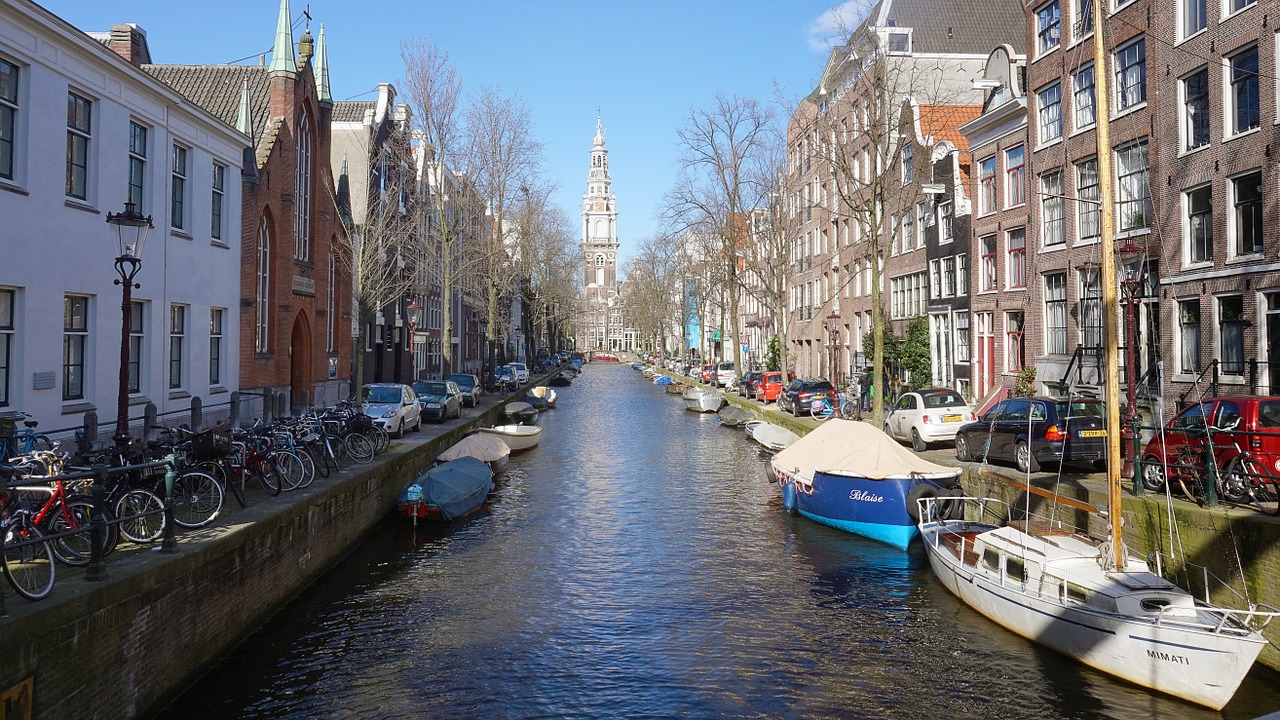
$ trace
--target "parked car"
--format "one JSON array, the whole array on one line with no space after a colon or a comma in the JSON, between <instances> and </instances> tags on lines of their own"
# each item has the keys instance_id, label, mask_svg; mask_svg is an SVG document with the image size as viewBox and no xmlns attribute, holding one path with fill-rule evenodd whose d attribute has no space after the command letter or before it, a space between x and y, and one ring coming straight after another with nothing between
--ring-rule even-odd
<instances>
[{"instance_id":1,"label":"parked car","mask_svg":"<svg viewBox=\"0 0 1280 720\"><path fill-rule=\"evenodd\" d=\"M963 424L977 419L971 408L958 393L952 390L934 388L903 393L891 409L884 422L884 432L897 440L910 441L915 452L923 452L930 443L953 441Z\"/></svg>"},{"instance_id":2,"label":"parked car","mask_svg":"<svg viewBox=\"0 0 1280 720\"><path fill-rule=\"evenodd\" d=\"M523 385L528 383L530 378L530 371L525 363L517 362L507 363L514 371L518 384Z\"/></svg>"},{"instance_id":3,"label":"parked car","mask_svg":"<svg viewBox=\"0 0 1280 720\"><path fill-rule=\"evenodd\" d=\"M753 398L755 393L755 388L763 373L756 371L748 371L737 381L736 390L740 396L748 398Z\"/></svg>"},{"instance_id":4,"label":"parked car","mask_svg":"<svg viewBox=\"0 0 1280 720\"><path fill-rule=\"evenodd\" d=\"M710 383L714 376L715 368L715 364L706 364L701 367L700 373L697 378L699 380L703 383Z\"/></svg>"},{"instance_id":5,"label":"parked car","mask_svg":"<svg viewBox=\"0 0 1280 720\"><path fill-rule=\"evenodd\" d=\"M755 399L765 404L776 401L783 390L782 372L778 371L764 371L757 382L754 393ZM793 379L792 373L788 373L789 379Z\"/></svg>"},{"instance_id":6,"label":"parked car","mask_svg":"<svg viewBox=\"0 0 1280 720\"><path fill-rule=\"evenodd\" d=\"M736 373L734 361L725 361L717 364L715 367L713 384L719 387L728 388L736 382Z\"/></svg>"},{"instance_id":7,"label":"parked car","mask_svg":"<svg viewBox=\"0 0 1280 720\"><path fill-rule=\"evenodd\" d=\"M1145 487L1154 491L1164 491L1166 476L1165 463L1179 463L1179 449L1184 447L1201 448L1209 426L1227 431L1214 433L1214 450L1215 464L1221 473L1239 453L1237 448L1246 449L1273 475L1280 476L1280 396L1244 396L1212 398L1186 408L1171 420L1162 431L1154 436L1142 451L1142 479Z\"/></svg>"},{"instance_id":8,"label":"parked car","mask_svg":"<svg viewBox=\"0 0 1280 720\"><path fill-rule=\"evenodd\" d=\"M503 365L496 368L493 372L493 379L495 387L500 391L510 391L515 390L519 385L514 369L507 365Z\"/></svg>"},{"instance_id":9,"label":"parked car","mask_svg":"<svg viewBox=\"0 0 1280 720\"><path fill-rule=\"evenodd\" d=\"M456 382L450 381L419 381L414 383L413 389L417 394L421 405L423 418L439 422L446 420L452 417L461 417L462 409L462 393Z\"/></svg>"},{"instance_id":10,"label":"parked car","mask_svg":"<svg viewBox=\"0 0 1280 720\"><path fill-rule=\"evenodd\" d=\"M786 390L779 394L777 402L779 410L788 412L799 417L803 412L807 412L811 402L824 397L831 402L835 402L836 394L831 383L827 380L797 379L791 381Z\"/></svg>"},{"instance_id":11,"label":"parked car","mask_svg":"<svg viewBox=\"0 0 1280 720\"><path fill-rule=\"evenodd\" d=\"M956 457L964 462L983 458L1012 461L1020 472L1038 472L1042 463L1051 462L1105 462L1106 444L1106 426L1104 405L1101 401L1086 399L1070 400L1041 396L1005 399L977 420L961 427L955 437Z\"/></svg>"},{"instance_id":12,"label":"parked car","mask_svg":"<svg viewBox=\"0 0 1280 720\"><path fill-rule=\"evenodd\" d=\"M421 410L415 390L407 385L395 383L375 383L363 385L361 390L362 412L373 419L382 429L396 437L401 437L407 427L418 431L421 427Z\"/></svg>"},{"instance_id":13,"label":"parked car","mask_svg":"<svg viewBox=\"0 0 1280 720\"><path fill-rule=\"evenodd\" d=\"M462 394L462 402L465 407L475 407L478 403L478 399L483 393L479 378L475 375L471 374L453 374L449 378L457 384Z\"/></svg>"}]
</instances>

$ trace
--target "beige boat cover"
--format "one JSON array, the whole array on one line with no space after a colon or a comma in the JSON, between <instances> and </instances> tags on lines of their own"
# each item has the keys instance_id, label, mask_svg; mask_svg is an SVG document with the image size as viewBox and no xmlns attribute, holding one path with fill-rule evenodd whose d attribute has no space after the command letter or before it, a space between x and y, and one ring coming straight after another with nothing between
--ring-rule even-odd
<instances>
[{"instance_id":1,"label":"beige boat cover","mask_svg":"<svg viewBox=\"0 0 1280 720\"><path fill-rule=\"evenodd\" d=\"M484 462L494 462L509 456L511 450L499 436L481 433L476 433L463 438L440 454L437 459L442 462L450 461L463 457L473 457Z\"/></svg>"},{"instance_id":2,"label":"beige boat cover","mask_svg":"<svg viewBox=\"0 0 1280 720\"><path fill-rule=\"evenodd\" d=\"M934 480L958 476L961 469L934 464L920 457L868 423L835 419L830 419L774 456L772 463L775 470L784 472L801 481L811 482L816 471L837 475L864 477L871 479L908 478L913 474Z\"/></svg>"}]
</instances>

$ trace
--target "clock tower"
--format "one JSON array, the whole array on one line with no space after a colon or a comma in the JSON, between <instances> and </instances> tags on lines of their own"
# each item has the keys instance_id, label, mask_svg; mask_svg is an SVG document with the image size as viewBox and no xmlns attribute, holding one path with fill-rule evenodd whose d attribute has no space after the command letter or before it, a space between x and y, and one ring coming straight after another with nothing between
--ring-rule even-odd
<instances>
[{"instance_id":1,"label":"clock tower","mask_svg":"<svg viewBox=\"0 0 1280 720\"><path fill-rule=\"evenodd\" d=\"M588 315L585 347L592 349L598 348L610 350L620 349L623 338L623 324L621 303L618 294L618 247L616 202L612 189L601 119L598 115L588 175L588 187L583 199L581 248L584 264L583 284Z\"/></svg>"}]
</instances>

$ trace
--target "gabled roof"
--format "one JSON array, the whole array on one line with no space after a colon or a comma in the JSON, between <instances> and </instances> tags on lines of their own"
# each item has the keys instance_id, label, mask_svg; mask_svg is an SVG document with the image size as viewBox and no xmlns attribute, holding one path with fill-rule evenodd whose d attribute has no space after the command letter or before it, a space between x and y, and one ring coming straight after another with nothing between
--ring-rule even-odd
<instances>
[{"instance_id":1,"label":"gabled roof","mask_svg":"<svg viewBox=\"0 0 1280 720\"><path fill-rule=\"evenodd\" d=\"M268 68L261 66L211 65L151 65L142 65L143 70L175 90L195 104L203 108L229 125L235 127L240 107L242 90L247 82L251 105L254 145L261 150L269 122L269 105Z\"/></svg>"},{"instance_id":2,"label":"gabled roof","mask_svg":"<svg viewBox=\"0 0 1280 720\"><path fill-rule=\"evenodd\" d=\"M331 118L332 122L362 122L367 111L376 109L376 101L335 101L333 105Z\"/></svg>"},{"instance_id":3,"label":"gabled roof","mask_svg":"<svg viewBox=\"0 0 1280 720\"><path fill-rule=\"evenodd\" d=\"M996 44L1007 43L1017 52L1024 52L1026 43L1026 17L1023 5L1016 0L880 0L869 13L867 18L854 34L856 36L874 27L898 27L912 29L912 52L917 53L946 53L987 55Z\"/></svg>"}]
</instances>

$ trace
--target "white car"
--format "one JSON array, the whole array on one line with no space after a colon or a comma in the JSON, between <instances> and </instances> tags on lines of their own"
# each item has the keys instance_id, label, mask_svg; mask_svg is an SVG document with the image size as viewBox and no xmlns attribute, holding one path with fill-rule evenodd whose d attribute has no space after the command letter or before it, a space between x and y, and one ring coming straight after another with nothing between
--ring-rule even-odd
<instances>
[{"instance_id":1,"label":"white car","mask_svg":"<svg viewBox=\"0 0 1280 720\"><path fill-rule=\"evenodd\" d=\"M720 387L727 388L731 387L737 383L737 377L734 363L730 361L725 361L717 364L714 370L713 380L713 384Z\"/></svg>"},{"instance_id":2,"label":"white car","mask_svg":"<svg viewBox=\"0 0 1280 720\"><path fill-rule=\"evenodd\" d=\"M410 386L396 383L374 383L364 385L361 390L362 410L364 414L370 417L387 432L397 437L401 437L405 429L421 430L421 410L416 393Z\"/></svg>"},{"instance_id":3,"label":"white car","mask_svg":"<svg viewBox=\"0 0 1280 720\"><path fill-rule=\"evenodd\" d=\"M524 385L528 383L530 378L530 372L526 364L518 362L507 363L512 368L516 375L517 381L520 385Z\"/></svg>"},{"instance_id":4,"label":"white car","mask_svg":"<svg viewBox=\"0 0 1280 720\"><path fill-rule=\"evenodd\" d=\"M932 443L954 441L958 430L966 423L976 420L974 412L959 394L950 389L923 389L902 394L884 421L884 432L897 440L910 441L915 452L923 452Z\"/></svg>"}]
</instances>

